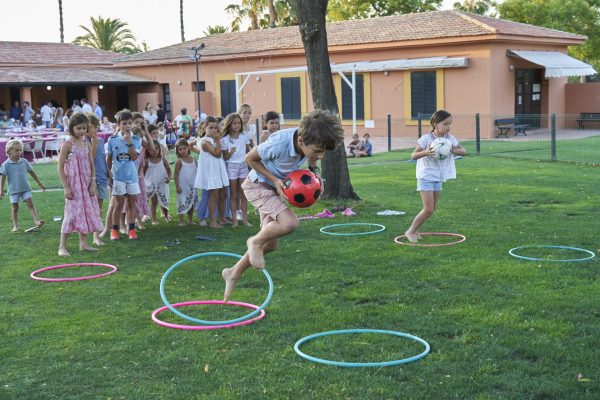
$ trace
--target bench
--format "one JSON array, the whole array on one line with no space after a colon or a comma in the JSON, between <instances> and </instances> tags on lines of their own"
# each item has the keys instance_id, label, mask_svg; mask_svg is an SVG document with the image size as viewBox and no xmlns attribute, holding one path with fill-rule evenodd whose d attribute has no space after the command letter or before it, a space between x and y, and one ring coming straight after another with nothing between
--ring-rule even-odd
<instances>
[{"instance_id":1,"label":"bench","mask_svg":"<svg viewBox=\"0 0 600 400\"><path fill-rule=\"evenodd\" d=\"M578 124L578 129L585 129L585 123L588 122L600 122L600 113L588 112L582 112L579 119L576 119L576 120Z\"/></svg>"},{"instance_id":2,"label":"bench","mask_svg":"<svg viewBox=\"0 0 600 400\"><path fill-rule=\"evenodd\" d=\"M515 136L521 133L527 137L526 130L531 125L527 124L523 124L516 118L505 118L503 119L495 119L495 127L499 130L499 134L495 137L505 136L504 137L508 138L508 132L513 129Z\"/></svg>"}]
</instances>

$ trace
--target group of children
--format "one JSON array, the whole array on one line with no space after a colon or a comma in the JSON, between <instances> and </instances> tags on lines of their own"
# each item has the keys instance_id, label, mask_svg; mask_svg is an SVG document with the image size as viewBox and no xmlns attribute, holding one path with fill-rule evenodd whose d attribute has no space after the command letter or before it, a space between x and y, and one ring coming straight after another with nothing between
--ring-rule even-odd
<instances>
[{"instance_id":1,"label":"group of children","mask_svg":"<svg viewBox=\"0 0 600 400\"><path fill-rule=\"evenodd\" d=\"M348 150L347 157L368 157L372 156L372 144L370 141L370 133L364 133L362 142L359 138L358 132L352 135L352 140L347 147Z\"/></svg>"},{"instance_id":2,"label":"group of children","mask_svg":"<svg viewBox=\"0 0 600 400\"><path fill-rule=\"evenodd\" d=\"M238 280L250 266L261 270L265 265L264 255L277 249L279 238L296 230L299 224L298 218L284 199L284 176L308 163L308 169L320 176L318 161L329 151L334 150L343 140L343 130L336 115L318 109L302 117L299 128L279 130L279 116L275 113L267 115L266 128L258 146L253 146L253 133L243 110L238 114L230 114L223 122L222 131L216 118L207 116L198 141L177 140L174 178L177 195L177 209L180 223L191 223L198 200L197 188L207 192L209 225L215 228L228 224L237 225L236 210L241 208L243 224L249 226L246 203L250 201L260 215L260 231L247 240L247 252L235 265L222 271L225 287L224 299L229 299ZM140 223L140 198L147 205L144 192L150 197L152 205L152 222L156 223L155 208L159 203L164 216L168 221L168 184L171 178L171 171L161 144L155 139L159 129L152 125L146 126L142 114L123 110L117 114L117 131L108 140L105 158L103 142L96 133L100 123L97 117L80 113L73 115L69 125L69 138L62 147L58 165L59 176L64 188L65 208L58 254L62 256L69 256L66 244L69 233L78 233L80 251L94 251L98 249L87 244L87 235L94 232L94 244L103 245L100 238L110 232L110 240L119 240L121 222L126 215L129 239L137 239L136 222ZM417 189L420 193L423 207L405 234L409 242L420 240L419 229L434 211L440 196L443 182L456 176L453 157L442 160L435 159L431 144L438 136L451 140L453 154L462 155L467 153L449 132L452 121L451 114L439 109L431 118L432 132L421 137L411 157L417 161ZM7 148L9 158L0 169L0 200L3 196L5 180L8 175L10 197L13 204L13 231L17 230L16 216L19 200L26 201L37 227L43 225L31 200L31 191L25 174L30 173L40 186L44 188L28 162L21 158L22 144L18 141L9 141ZM108 187L113 188L104 229L100 215L103 200L108 197ZM230 219L226 207L226 187L230 187L229 198ZM198 150L200 165L190 154Z\"/></svg>"}]
</instances>

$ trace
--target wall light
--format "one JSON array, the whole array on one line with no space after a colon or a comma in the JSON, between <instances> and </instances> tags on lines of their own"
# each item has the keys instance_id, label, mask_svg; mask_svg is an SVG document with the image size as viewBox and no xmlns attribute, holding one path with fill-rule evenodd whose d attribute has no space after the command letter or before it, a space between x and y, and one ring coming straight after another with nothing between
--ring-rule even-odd
<instances>
[{"instance_id":1,"label":"wall light","mask_svg":"<svg viewBox=\"0 0 600 400\"><path fill-rule=\"evenodd\" d=\"M49 91L53 88L49 85L45 87L47 88L46 89Z\"/></svg>"},{"instance_id":2,"label":"wall light","mask_svg":"<svg viewBox=\"0 0 600 400\"><path fill-rule=\"evenodd\" d=\"M262 79L260 76L257 76L256 79L256 81L260 82Z\"/></svg>"},{"instance_id":3,"label":"wall light","mask_svg":"<svg viewBox=\"0 0 600 400\"><path fill-rule=\"evenodd\" d=\"M177 85L181 86L182 85L182 81L178 80L177 83Z\"/></svg>"},{"instance_id":4,"label":"wall light","mask_svg":"<svg viewBox=\"0 0 600 400\"><path fill-rule=\"evenodd\" d=\"M104 87L102 84L98 86L98 87L101 91Z\"/></svg>"},{"instance_id":5,"label":"wall light","mask_svg":"<svg viewBox=\"0 0 600 400\"><path fill-rule=\"evenodd\" d=\"M512 71L514 70L514 67L511 63L509 66L509 70Z\"/></svg>"},{"instance_id":6,"label":"wall light","mask_svg":"<svg viewBox=\"0 0 600 400\"><path fill-rule=\"evenodd\" d=\"M385 70L387 71L384 71L384 76L389 76L389 71Z\"/></svg>"}]
</instances>

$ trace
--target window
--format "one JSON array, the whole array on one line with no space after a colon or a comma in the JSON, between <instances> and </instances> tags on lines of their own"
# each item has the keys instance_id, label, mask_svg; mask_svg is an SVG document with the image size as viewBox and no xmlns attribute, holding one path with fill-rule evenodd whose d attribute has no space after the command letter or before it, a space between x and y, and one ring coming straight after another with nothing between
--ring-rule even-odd
<instances>
[{"instance_id":1,"label":"window","mask_svg":"<svg viewBox=\"0 0 600 400\"><path fill-rule=\"evenodd\" d=\"M163 97L164 101L163 108L165 112L166 116L167 119L171 120L171 108L170 89L169 84L164 84L162 85L163 93Z\"/></svg>"},{"instance_id":2,"label":"window","mask_svg":"<svg viewBox=\"0 0 600 400\"><path fill-rule=\"evenodd\" d=\"M231 80L219 80L220 94L220 104L221 116L225 117L226 116L231 113L235 113L237 111L236 106L236 90L235 79Z\"/></svg>"},{"instance_id":3,"label":"window","mask_svg":"<svg viewBox=\"0 0 600 400\"><path fill-rule=\"evenodd\" d=\"M410 93L411 111L410 115L412 119L417 119L419 114L432 115L437 109L436 71L419 71L417 72L411 72L410 83L411 91Z\"/></svg>"},{"instance_id":4,"label":"window","mask_svg":"<svg viewBox=\"0 0 600 400\"><path fill-rule=\"evenodd\" d=\"M364 83L364 74L355 74L356 104L356 120L365 120ZM353 120L352 109L352 90L342 78L341 87L342 98L341 107L343 120ZM352 74L345 74L346 78L352 83Z\"/></svg>"},{"instance_id":5,"label":"window","mask_svg":"<svg viewBox=\"0 0 600 400\"><path fill-rule=\"evenodd\" d=\"M197 88L196 86L198 82L196 81L192 81L191 84L191 90L194 92L196 92ZM200 81L199 84L199 88L201 92L205 91L205 81Z\"/></svg>"},{"instance_id":6,"label":"window","mask_svg":"<svg viewBox=\"0 0 600 400\"><path fill-rule=\"evenodd\" d=\"M301 81L300 77L283 77L281 80L281 107L283 115L287 119L300 119L302 111L301 108Z\"/></svg>"}]
</instances>

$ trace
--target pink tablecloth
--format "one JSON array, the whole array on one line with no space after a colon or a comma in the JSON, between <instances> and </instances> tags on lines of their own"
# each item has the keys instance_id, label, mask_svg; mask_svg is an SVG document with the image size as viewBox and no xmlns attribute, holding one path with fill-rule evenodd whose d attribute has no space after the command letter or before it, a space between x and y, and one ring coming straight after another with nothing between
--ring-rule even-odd
<instances>
[{"instance_id":1,"label":"pink tablecloth","mask_svg":"<svg viewBox=\"0 0 600 400\"><path fill-rule=\"evenodd\" d=\"M6 147L8 140L0 137L0 164L9 158L6 154ZM43 151L47 158L53 154L46 154L45 143L48 142L57 140L57 137L48 137L41 139L45 141L44 142ZM21 156L31 162L34 160L33 153L29 152L23 152ZM33 142L37 139L23 140L23 143L31 143L31 146L33 146ZM37 151L36 156L38 160L43 160L41 154Z\"/></svg>"}]
</instances>

